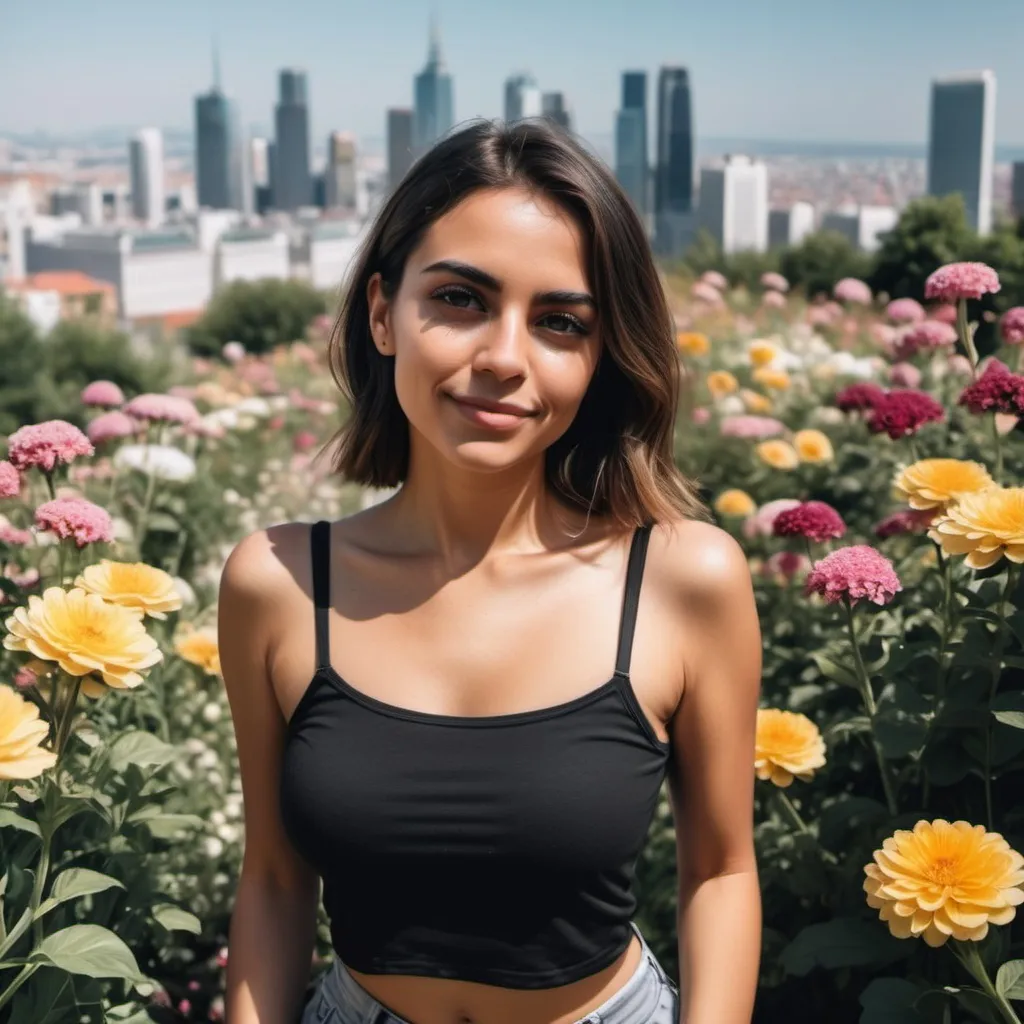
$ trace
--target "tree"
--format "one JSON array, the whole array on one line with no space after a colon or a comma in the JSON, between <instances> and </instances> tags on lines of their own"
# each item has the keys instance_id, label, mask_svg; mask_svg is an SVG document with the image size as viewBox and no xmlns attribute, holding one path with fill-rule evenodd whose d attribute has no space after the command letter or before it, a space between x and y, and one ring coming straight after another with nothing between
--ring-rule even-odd
<instances>
[{"instance_id":1,"label":"tree","mask_svg":"<svg viewBox=\"0 0 1024 1024\"><path fill-rule=\"evenodd\" d=\"M42 360L41 344L34 325L11 300L0 293L0 365L3 369L0 373L0 434L9 434L24 424L34 421L36 408L36 381Z\"/></svg>"},{"instance_id":2,"label":"tree","mask_svg":"<svg viewBox=\"0 0 1024 1024\"><path fill-rule=\"evenodd\" d=\"M779 263L781 272L794 287L803 287L807 295L812 297L820 292L830 294L836 282L845 277L865 278L870 271L871 259L867 254L857 250L845 235L837 231L825 230L806 235L798 245L783 250Z\"/></svg>"}]
</instances>

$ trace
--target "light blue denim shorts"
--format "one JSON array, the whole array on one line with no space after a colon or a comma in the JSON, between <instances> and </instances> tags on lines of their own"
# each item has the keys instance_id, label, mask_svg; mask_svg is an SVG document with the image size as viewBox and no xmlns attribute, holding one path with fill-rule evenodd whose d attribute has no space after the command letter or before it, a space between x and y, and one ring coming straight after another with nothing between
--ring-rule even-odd
<instances>
[{"instance_id":1,"label":"light blue denim shorts","mask_svg":"<svg viewBox=\"0 0 1024 1024\"><path fill-rule=\"evenodd\" d=\"M574 1024L678 1024L679 996L677 987L672 983L636 925L631 921L631 927L640 940L642 947L640 962L633 974L620 989L602 1004L581 1018ZM302 1014L299 1024L417 1024L391 1012L358 984L336 956L333 963L318 980Z\"/></svg>"}]
</instances>

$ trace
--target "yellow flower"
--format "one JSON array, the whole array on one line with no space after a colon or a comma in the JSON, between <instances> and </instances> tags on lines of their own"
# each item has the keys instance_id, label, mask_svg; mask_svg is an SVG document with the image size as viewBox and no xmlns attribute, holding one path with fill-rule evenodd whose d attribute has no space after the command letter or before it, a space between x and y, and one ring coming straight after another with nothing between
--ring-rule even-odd
<instances>
[{"instance_id":1,"label":"yellow flower","mask_svg":"<svg viewBox=\"0 0 1024 1024\"><path fill-rule=\"evenodd\" d=\"M990 924L1003 925L1014 919L1017 906L1024 901L1024 857L1010 847L1001 835L963 821L920 820L912 831L898 830L873 854L874 862L865 866L864 888L869 906L876 909L896 938L922 937L930 947L943 946L949 938L978 941L986 937Z\"/></svg>"},{"instance_id":2,"label":"yellow flower","mask_svg":"<svg viewBox=\"0 0 1024 1024\"><path fill-rule=\"evenodd\" d=\"M702 356L707 355L710 349L710 342L705 334L697 332L680 332L677 336L677 345L680 351L692 356Z\"/></svg>"},{"instance_id":3,"label":"yellow flower","mask_svg":"<svg viewBox=\"0 0 1024 1024\"><path fill-rule=\"evenodd\" d=\"M155 640L146 631L139 611L110 603L99 596L76 587L67 591L52 585L40 595L30 595L27 607L18 607L5 623L9 632L2 643L6 649L29 652L45 661L55 661L67 674L78 677L96 673L102 677L102 684L96 678L83 679L80 690L88 697L99 697L110 687L116 689L134 688L143 682L140 671L159 662L163 656Z\"/></svg>"},{"instance_id":4,"label":"yellow flower","mask_svg":"<svg viewBox=\"0 0 1024 1024\"><path fill-rule=\"evenodd\" d=\"M211 630L194 630L186 633L178 639L175 645L175 652L185 660L200 667L207 673L219 675L221 670L217 640L215 632Z\"/></svg>"},{"instance_id":5,"label":"yellow flower","mask_svg":"<svg viewBox=\"0 0 1024 1024\"><path fill-rule=\"evenodd\" d=\"M1024 487L990 487L985 490L963 495L958 501L950 504L932 520L928 536L942 547L943 553L952 555L966 554L965 564L975 569L987 568L1004 556L1014 563L1024 563Z\"/></svg>"},{"instance_id":6,"label":"yellow flower","mask_svg":"<svg viewBox=\"0 0 1024 1024\"><path fill-rule=\"evenodd\" d=\"M706 379L708 388L714 398L720 397L735 392L739 386L737 379L731 372L723 370L717 370L708 374Z\"/></svg>"},{"instance_id":7,"label":"yellow flower","mask_svg":"<svg viewBox=\"0 0 1024 1024\"><path fill-rule=\"evenodd\" d=\"M744 388L740 390L740 396L743 401L747 411L756 414L767 414L772 410L773 404L770 398L752 389Z\"/></svg>"},{"instance_id":8,"label":"yellow flower","mask_svg":"<svg viewBox=\"0 0 1024 1024\"><path fill-rule=\"evenodd\" d=\"M933 508L941 510L944 506L966 494L973 493L995 485L985 467L978 462L948 458L930 458L918 461L906 467L896 476L893 486L894 497L907 502L912 508L921 510Z\"/></svg>"},{"instance_id":9,"label":"yellow flower","mask_svg":"<svg viewBox=\"0 0 1024 1024\"><path fill-rule=\"evenodd\" d=\"M162 570L144 563L124 563L103 559L97 564L89 565L74 581L75 585L89 592L98 594L109 602L137 610L158 619L165 619L167 612L178 610L182 605L182 598L174 588L173 578Z\"/></svg>"},{"instance_id":10,"label":"yellow flower","mask_svg":"<svg viewBox=\"0 0 1024 1024\"><path fill-rule=\"evenodd\" d=\"M763 441L755 447L755 451L759 458L772 468L779 469L795 469L799 462L799 458L796 450L789 442L777 439Z\"/></svg>"},{"instance_id":11,"label":"yellow flower","mask_svg":"<svg viewBox=\"0 0 1024 1024\"><path fill-rule=\"evenodd\" d=\"M794 436L793 443L801 461L813 463L830 462L834 457L834 451L830 439L820 430L810 428L798 431Z\"/></svg>"},{"instance_id":12,"label":"yellow flower","mask_svg":"<svg viewBox=\"0 0 1024 1024\"><path fill-rule=\"evenodd\" d=\"M787 390L790 386L790 379L788 374L783 370L765 366L758 366L751 375L754 381L768 388L775 390Z\"/></svg>"},{"instance_id":13,"label":"yellow flower","mask_svg":"<svg viewBox=\"0 0 1024 1024\"><path fill-rule=\"evenodd\" d=\"M779 354L779 349L773 343L760 339L756 339L749 344L747 351L748 357L752 365L756 367L763 367L768 365L774 361Z\"/></svg>"},{"instance_id":14,"label":"yellow flower","mask_svg":"<svg viewBox=\"0 0 1024 1024\"><path fill-rule=\"evenodd\" d=\"M782 788L790 786L795 777L808 782L816 770L825 765L825 744L817 725L803 714L770 708L759 709L757 713L754 768L758 778L769 781Z\"/></svg>"},{"instance_id":15,"label":"yellow flower","mask_svg":"<svg viewBox=\"0 0 1024 1024\"><path fill-rule=\"evenodd\" d=\"M11 687L4 685L0 687L0 780L24 780L36 777L56 763L56 754L42 748L40 744L49 736L49 725L40 719L37 705L24 698Z\"/></svg>"},{"instance_id":16,"label":"yellow flower","mask_svg":"<svg viewBox=\"0 0 1024 1024\"><path fill-rule=\"evenodd\" d=\"M745 517L756 511L757 506L753 499L744 491L740 489L729 489L722 492L714 502L715 511L724 516Z\"/></svg>"}]
</instances>

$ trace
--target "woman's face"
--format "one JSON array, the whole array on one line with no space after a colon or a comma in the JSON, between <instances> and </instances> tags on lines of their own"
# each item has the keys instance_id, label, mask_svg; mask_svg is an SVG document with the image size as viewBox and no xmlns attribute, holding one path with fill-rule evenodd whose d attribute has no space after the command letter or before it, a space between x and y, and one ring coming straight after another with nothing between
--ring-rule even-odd
<instances>
[{"instance_id":1,"label":"woman's face","mask_svg":"<svg viewBox=\"0 0 1024 1024\"><path fill-rule=\"evenodd\" d=\"M410 423L413 466L431 447L445 460L466 469L493 473L538 456L570 427L595 370L601 346L597 311L585 269L585 244L579 228L566 212L542 195L511 188L475 192L433 224L407 262L400 287L390 302L383 298L378 274L368 284L372 334L379 352L395 359L396 395Z\"/></svg>"}]
</instances>

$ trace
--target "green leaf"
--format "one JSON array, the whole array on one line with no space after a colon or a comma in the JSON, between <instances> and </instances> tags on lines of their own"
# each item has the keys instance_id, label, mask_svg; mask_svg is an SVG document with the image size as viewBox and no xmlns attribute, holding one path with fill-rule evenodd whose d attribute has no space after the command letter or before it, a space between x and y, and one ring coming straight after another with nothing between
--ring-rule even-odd
<instances>
[{"instance_id":1,"label":"green leaf","mask_svg":"<svg viewBox=\"0 0 1024 1024\"><path fill-rule=\"evenodd\" d=\"M1005 997L1014 1000L1024 1000L1024 960L1018 959L1004 963L998 970L995 981L995 985L998 992Z\"/></svg>"},{"instance_id":2,"label":"green leaf","mask_svg":"<svg viewBox=\"0 0 1024 1024\"><path fill-rule=\"evenodd\" d=\"M780 954L781 963L788 974L805 977L815 966L832 970L838 968L888 964L908 956L913 952L913 944L893 938L882 926L859 918L840 918L804 927Z\"/></svg>"},{"instance_id":3,"label":"green leaf","mask_svg":"<svg viewBox=\"0 0 1024 1024\"><path fill-rule=\"evenodd\" d=\"M73 974L79 974L94 978L116 977L134 981L143 979L131 949L113 932L101 926L89 924L77 924L45 936L42 942L31 954L30 961L41 961Z\"/></svg>"},{"instance_id":4,"label":"green leaf","mask_svg":"<svg viewBox=\"0 0 1024 1024\"><path fill-rule=\"evenodd\" d=\"M812 652L811 656L821 673L828 678L842 685L856 689L860 689L860 684L855 673L820 652Z\"/></svg>"},{"instance_id":5,"label":"green leaf","mask_svg":"<svg viewBox=\"0 0 1024 1024\"><path fill-rule=\"evenodd\" d=\"M9 827L18 829L29 832L38 837L41 835L40 829L36 823L20 815L8 808L0 808L0 828Z\"/></svg>"},{"instance_id":6,"label":"green leaf","mask_svg":"<svg viewBox=\"0 0 1024 1024\"><path fill-rule=\"evenodd\" d=\"M200 920L194 915L172 904L159 904L153 907L153 916L163 927L169 930L179 930L188 931L194 934L200 934L202 929Z\"/></svg>"},{"instance_id":7,"label":"green leaf","mask_svg":"<svg viewBox=\"0 0 1024 1024\"><path fill-rule=\"evenodd\" d=\"M863 1010L858 1024L917 1024L923 1020L915 1007L915 1002L925 991L907 980L891 977L884 977L873 980L862 993L859 1000Z\"/></svg>"},{"instance_id":8,"label":"green leaf","mask_svg":"<svg viewBox=\"0 0 1024 1024\"><path fill-rule=\"evenodd\" d=\"M1020 644L1024 647L1024 609L1019 609L1006 618L1006 622L1009 627Z\"/></svg>"},{"instance_id":9,"label":"green leaf","mask_svg":"<svg viewBox=\"0 0 1024 1024\"><path fill-rule=\"evenodd\" d=\"M132 731L121 735L110 746L108 755L111 766L117 771L123 771L130 763L139 766L161 766L170 762L177 756L176 749L148 732Z\"/></svg>"},{"instance_id":10,"label":"green leaf","mask_svg":"<svg viewBox=\"0 0 1024 1024\"><path fill-rule=\"evenodd\" d=\"M81 896L99 892L114 887L125 888L122 882L115 878L89 869L79 868L70 868L60 873L53 882L50 897L42 902L34 915L35 920L63 902Z\"/></svg>"},{"instance_id":11,"label":"green leaf","mask_svg":"<svg viewBox=\"0 0 1024 1024\"><path fill-rule=\"evenodd\" d=\"M994 717L1003 724L1010 726L1016 729L1024 729L1024 712L1018 711L993 711Z\"/></svg>"},{"instance_id":12,"label":"green leaf","mask_svg":"<svg viewBox=\"0 0 1024 1024\"><path fill-rule=\"evenodd\" d=\"M160 532L176 534L181 533L182 527L178 520L173 516L165 512L154 512L150 516L146 523L147 532Z\"/></svg>"},{"instance_id":13,"label":"green leaf","mask_svg":"<svg viewBox=\"0 0 1024 1024\"><path fill-rule=\"evenodd\" d=\"M1000 1016L994 1008L993 1004L986 993L979 989L973 988L955 988L949 987L945 990L962 1006L984 1024L1002 1024Z\"/></svg>"},{"instance_id":14,"label":"green leaf","mask_svg":"<svg viewBox=\"0 0 1024 1024\"><path fill-rule=\"evenodd\" d=\"M908 756L923 747L927 737L928 730L927 719L923 716L904 712L897 708L891 706L874 717L873 726L874 734L879 743L886 758L898 758Z\"/></svg>"},{"instance_id":15,"label":"green leaf","mask_svg":"<svg viewBox=\"0 0 1024 1024\"><path fill-rule=\"evenodd\" d=\"M205 823L203 819L193 814L177 813L160 813L159 807L142 808L128 817L127 822L145 825L155 837L170 839L178 835L182 830L191 828L195 829L203 827Z\"/></svg>"}]
</instances>

